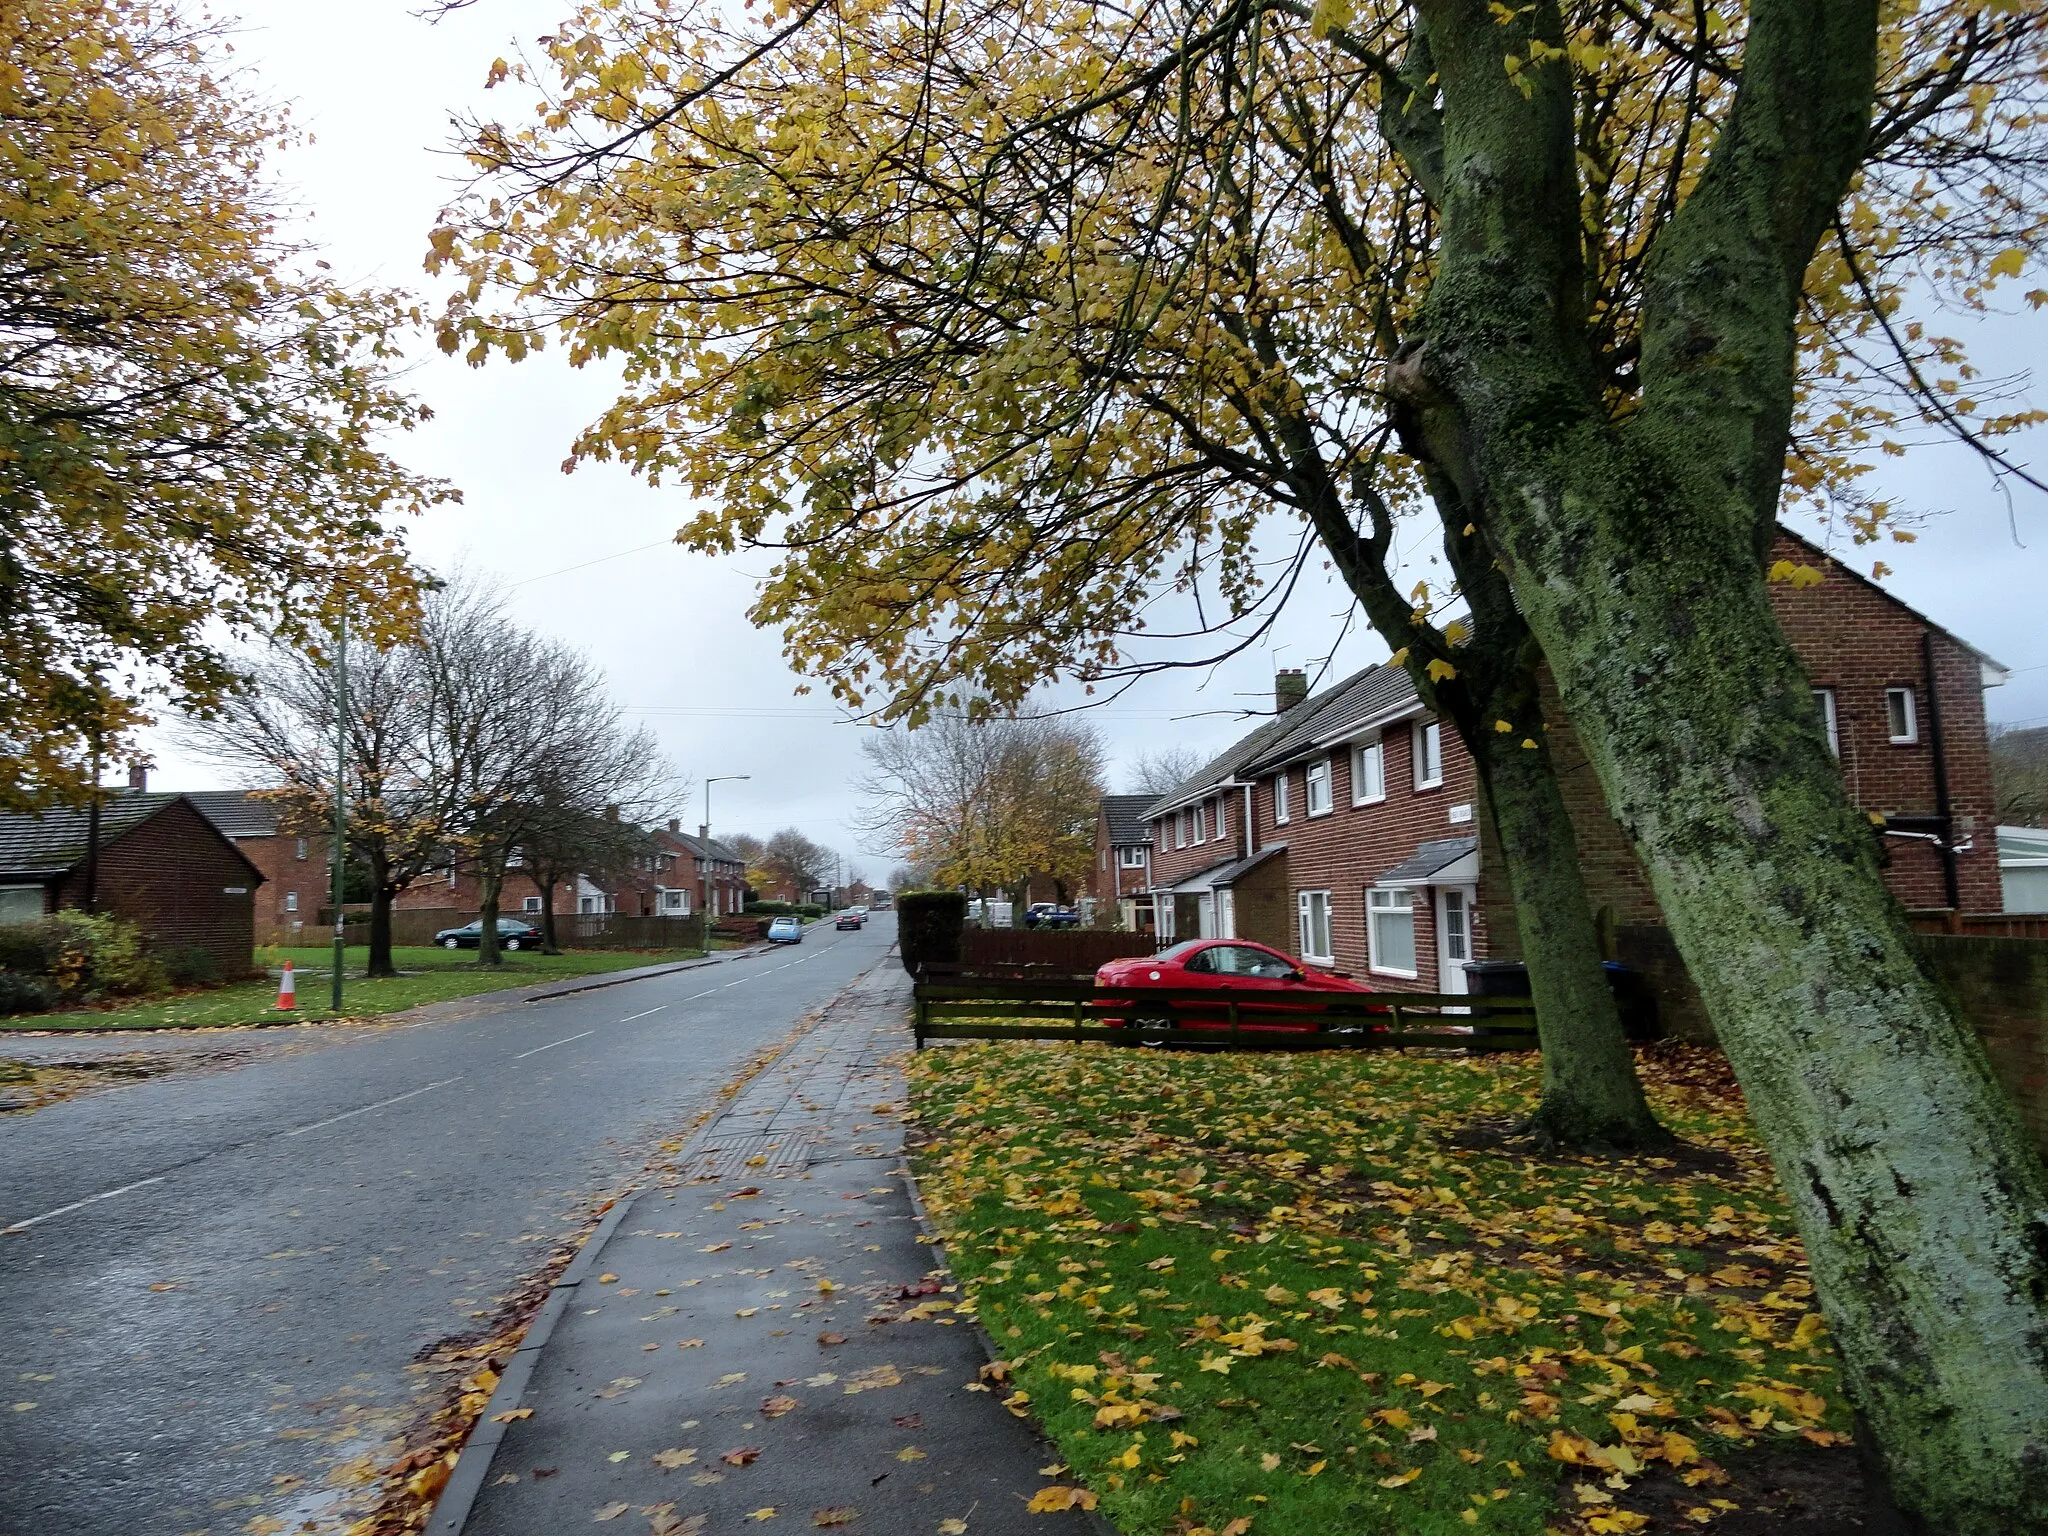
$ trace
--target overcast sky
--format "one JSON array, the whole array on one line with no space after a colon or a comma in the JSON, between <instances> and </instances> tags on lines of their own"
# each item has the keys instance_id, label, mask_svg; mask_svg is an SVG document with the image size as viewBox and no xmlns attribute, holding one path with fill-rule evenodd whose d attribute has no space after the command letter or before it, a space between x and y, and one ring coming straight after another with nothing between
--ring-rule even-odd
<instances>
[{"instance_id":1,"label":"overcast sky","mask_svg":"<svg viewBox=\"0 0 2048 1536\"><path fill-rule=\"evenodd\" d=\"M613 467L589 466L566 478L559 470L575 432L607 402L605 377L569 370L556 355L477 371L438 357L425 343L411 385L437 416L392 448L408 465L458 483L466 501L412 524L411 545L429 567L465 563L505 584L509 607L522 622L581 646L608 675L616 700L658 733L681 769L700 785L709 775L752 775L712 789L715 831L766 834L786 824L854 855L859 841L849 829L862 733L783 665L778 635L753 630L743 617L768 554L716 559L687 553L666 542L686 513L679 491L650 491ZM552 0L484 0L434 26L409 14L420 0L356 0L344 7L296 0L242 0L238 59L316 140L278 165L308 229L342 277L409 288L437 306L445 285L420 270L427 234L460 169L447 153L450 114L486 103L501 113L515 104L480 92L491 59L550 30L565 8ZM1966 451L1931 447L1884 465L1882 487L1934 516L1915 545L1884 550L1890 589L2016 671L1987 701L1994 721L2048 723L2048 504L2016 489L2012 509ZM1214 671L1159 674L1093 717L1112 755L1111 789L1136 754L1178 743L1215 751L1247 727L1232 713L1269 696L1275 666L1331 664L1331 677L1385 656L1385 648L1357 624L1341 639L1347 597L1319 570L1302 588L1269 641ZM2027 369L2048 337L2048 326L2033 318L1980 327L1972 342L1988 374ZM204 788L222 777L158 737L158 786ZM2035 463L2048 467L2048 433L2029 443ZM887 869L886 857L856 855L870 877ZM676 814L700 820L702 791ZM1874 554L1849 556L1864 571Z\"/></svg>"}]
</instances>

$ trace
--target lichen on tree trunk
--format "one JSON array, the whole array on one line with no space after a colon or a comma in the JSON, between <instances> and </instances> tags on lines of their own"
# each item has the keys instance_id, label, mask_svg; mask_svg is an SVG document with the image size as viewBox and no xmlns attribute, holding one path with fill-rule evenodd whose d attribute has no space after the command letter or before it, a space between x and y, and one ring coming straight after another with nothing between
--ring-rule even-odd
<instances>
[{"instance_id":1,"label":"lichen on tree trunk","mask_svg":"<svg viewBox=\"0 0 2048 1536\"><path fill-rule=\"evenodd\" d=\"M378 878L379 868L376 861L372 861L373 884L368 937L367 977L376 978L391 978L397 975L392 950L392 911L400 887Z\"/></svg>"},{"instance_id":2,"label":"lichen on tree trunk","mask_svg":"<svg viewBox=\"0 0 2048 1536\"><path fill-rule=\"evenodd\" d=\"M502 875L494 869L483 869L479 875L479 935L477 964L488 968L503 964L498 938L497 927L499 901L502 887Z\"/></svg>"}]
</instances>

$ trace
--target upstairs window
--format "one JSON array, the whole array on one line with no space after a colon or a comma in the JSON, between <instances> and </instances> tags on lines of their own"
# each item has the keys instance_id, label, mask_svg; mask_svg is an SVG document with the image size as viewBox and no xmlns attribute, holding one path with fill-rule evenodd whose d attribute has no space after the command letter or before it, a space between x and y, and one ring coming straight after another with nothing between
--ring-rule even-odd
<instances>
[{"instance_id":1,"label":"upstairs window","mask_svg":"<svg viewBox=\"0 0 2048 1536\"><path fill-rule=\"evenodd\" d=\"M1376 740L1354 748L1352 770L1353 805L1361 805L1378 802L1385 798L1384 750L1381 742Z\"/></svg>"},{"instance_id":2,"label":"upstairs window","mask_svg":"<svg viewBox=\"0 0 2048 1536\"><path fill-rule=\"evenodd\" d=\"M1829 749L1836 757L1840 757L1840 743L1835 690L1831 688L1816 688L1812 690L1817 713L1825 735Z\"/></svg>"},{"instance_id":3,"label":"upstairs window","mask_svg":"<svg viewBox=\"0 0 2048 1536\"><path fill-rule=\"evenodd\" d=\"M1229 835L1229 798L1223 798L1216 801L1215 834L1219 840Z\"/></svg>"},{"instance_id":4,"label":"upstairs window","mask_svg":"<svg viewBox=\"0 0 2048 1536\"><path fill-rule=\"evenodd\" d=\"M1198 846L1206 841L1206 806L1197 804L1192 810L1192 842Z\"/></svg>"},{"instance_id":5,"label":"upstairs window","mask_svg":"<svg viewBox=\"0 0 2048 1536\"><path fill-rule=\"evenodd\" d=\"M1332 773L1330 760L1326 759L1310 764L1306 771L1306 809L1310 818L1329 814L1333 808L1333 801L1331 781Z\"/></svg>"},{"instance_id":6,"label":"upstairs window","mask_svg":"<svg viewBox=\"0 0 2048 1536\"><path fill-rule=\"evenodd\" d=\"M1283 771L1274 777L1274 819L1276 824L1284 824L1290 821L1289 792L1289 775Z\"/></svg>"},{"instance_id":7,"label":"upstairs window","mask_svg":"<svg viewBox=\"0 0 2048 1536\"><path fill-rule=\"evenodd\" d=\"M1912 687L1894 687L1886 689L1886 715L1889 741L1893 744L1912 744L1918 741L1917 711L1915 695Z\"/></svg>"},{"instance_id":8,"label":"upstairs window","mask_svg":"<svg viewBox=\"0 0 2048 1536\"><path fill-rule=\"evenodd\" d=\"M1188 829L1188 819L1187 814L1185 810L1175 813L1175 849L1181 849L1187 847Z\"/></svg>"},{"instance_id":9,"label":"upstairs window","mask_svg":"<svg viewBox=\"0 0 2048 1536\"><path fill-rule=\"evenodd\" d=\"M1414 788L1420 790L1438 787L1443 781L1440 725L1436 722L1417 722L1413 732Z\"/></svg>"},{"instance_id":10,"label":"upstairs window","mask_svg":"<svg viewBox=\"0 0 2048 1536\"><path fill-rule=\"evenodd\" d=\"M1121 865L1125 868L1143 868L1146 862L1146 849L1141 846L1126 846L1121 851Z\"/></svg>"}]
</instances>

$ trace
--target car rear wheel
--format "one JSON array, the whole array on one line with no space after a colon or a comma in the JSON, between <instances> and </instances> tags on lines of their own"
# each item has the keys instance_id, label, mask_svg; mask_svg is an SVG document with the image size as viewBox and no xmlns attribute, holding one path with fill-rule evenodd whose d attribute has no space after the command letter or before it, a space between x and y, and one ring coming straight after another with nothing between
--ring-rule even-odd
<instances>
[{"instance_id":1,"label":"car rear wheel","mask_svg":"<svg viewBox=\"0 0 2048 1536\"><path fill-rule=\"evenodd\" d=\"M445 949L454 950L460 947L459 940L452 936L442 940L442 945Z\"/></svg>"},{"instance_id":2,"label":"car rear wheel","mask_svg":"<svg viewBox=\"0 0 2048 1536\"><path fill-rule=\"evenodd\" d=\"M521 940L517 938L511 938L504 941L502 946L505 950L512 951L518 951L521 947Z\"/></svg>"}]
</instances>

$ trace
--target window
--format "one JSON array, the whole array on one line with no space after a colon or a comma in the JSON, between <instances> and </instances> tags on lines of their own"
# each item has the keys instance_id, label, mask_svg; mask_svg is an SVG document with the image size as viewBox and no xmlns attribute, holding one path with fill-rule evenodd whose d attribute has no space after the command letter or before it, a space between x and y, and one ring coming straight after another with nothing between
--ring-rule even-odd
<instances>
[{"instance_id":1,"label":"window","mask_svg":"<svg viewBox=\"0 0 2048 1536\"><path fill-rule=\"evenodd\" d=\"M298 895L296 891L286 892L285 909L286 913L295 913L299 910L298 903Z\"/></svg>"},{"instance_id":2,"label":"window","mask_svg":"<svg viewBox=\"0 0 2048 1536\"><path fill-rule=\"evenodd\" d=\"M1197 805L1192 810L1192 842L1198 846L1206 841L1206 805Z\"/></svg>"},{"instance_id":3,"label":"window","mask_svg":"<svg viewBox=\"0 0 2048 1536\"><path fill-rule=\"evenodd\" d=\"M1167 829L1165 821L1160 821L1156 826L1157 844L1160 852L1164 852L1167 848Z\"/></svg>"},{"instance_id":4,"label":"window","mask_svg":"<svg viewBox=\"0 0 2048 1536\"><path fill-rule=\"evenodd\" d=\"M1894 687L1886 689L1886 715L1890 742L1894 744L1912 744L1918 740L1916 703L1914 692L1911 687Z\"/></svg>"},{"instance_id":5,"label":"window","mask_svg":"<svg viewBox=\"0 0 2048 1536\"><path fill-rule=\"evenodd\" d=\"M1219 840L1229 836L1229 798L1223 798L1216 801L1215 834Z\"/></svg>"},{"instance_id":6,"label":"window","mask_svg":"<svg viewBox=\"0 0 2048 1536\"><path fill-rule=\"evenodd\" d=\"M1384 752L1382 742L1376 740L1354 747L1352 772L1353 805L1361 805L1377 802L1385 799Z\"/></svg>"},{"instance_id":7,"label":"window","mask_svg":"<svg viewBox=\"0 0 2048 1536\"><path fill-rule=\"evenodd\" d=\"M38 920L44 915L44 892L42 886L0 886L0 924L31 922Z\"/></svg>"},{"instance_id":8,"label":"window","mask_svg":"<svg viewBox=\"0 0 2048 1536\"><path fill-rule=\"evenodd\" d=\"M1315 817L1329 814L1333 808L1331 781L1331 763L1327 758L1310 765L1306 771L1306 801L1307 815Z\"/></svg>"},{"instance_id":9,"label":"window","mask_svg":"<svg viewBox=\"0 0 2048 1536\"><path fill-rule=\"evenodd\" d=\"M447 868L447 881L450 888L455 888L458 880L457 867L452 862Z\"/></svg>"},{"instance_id":10,"label":"window","mask_svg":"<svg viewBox=\"0 0 2048 1536\"><path fill-rule=\"evenodd\" d=\"M1332 931L1330 893L1326 891L1302 891L1297 896L1301 952L1304 959L1328 963L1334 959Z\"/></svg>"},{"instance_id":11,"label":"window","mask_svg":"<svg viewBox=\"0 0 2048 1536\"><path fill-rule=\"evenodd\" d=\"M1188 831L1188 817L1186 811L1182 810L1175 815L1175 847L1178 849L1187 847Z\"/></svg>"},{"instance_id":12,"label":"window","mask_svg":"<svg viewBox=\"0 0 2048 1536\"><path fill-rule=\"evenodd\" d=\"M1441 786L1443 779L1440 725L1433 722L1417 722L1413 729L1414 789L1420 790Z\"/></svg>"},{"instance_id":13,"label":"window","mask_svg":"<svg viewBox=\"0 0 2048 1536\"><path fill-rule=\"evenodd\" d=\"M305 837L296 838L295 847L295 858L300 861L308 859L308 841Z\"/></svg>"},{"instance_id":14,"label":"window","mask_svg":"<svg viewBox=\"0 0 2048 1536\"><path fill-rule=\"evenodd\" d=\"M527 914L539 914L542 910L542 902L539 896L528 896L523 899L522 911Z\"/></svg>"},{"instance_id":15,"label":"window","mask_svg":"<svg viewBox=\"0 0 2048 1536\"><path fill-rule=\"evenodd\" d=\"M1146 849L1141 846L1128 846L1121 849L1120 862L1123 868L1143 868L1146 862Z\"/></svg>"},{"instance_id":16,"label":"window","mask_svg":"<svg viewBox=\"0 0 2048 1536\"><path fill-rule=\"evenodd\" d=\"M1812 690L1818 714L1831 752L1839 758L1840 746L1835 693L1832 688L1816 688Z\"/></svg>"},{"instance_id":17,"label":"window","mask_svg":"<svg viewBox=\"0 0 2048 1536\"><path fill-rule=\"evenodd\" d=\"M1412 978L1417 976L1414 914L1409 890L1404 889L1369 889L1367 893L1369 964L1372 971Z\"/></svg>"},{"instance_id":18,"label":"window","mask_svg":"<svg viewBox=\"0 0 2048 1536\"><path fill-rule=\"evenodd\" d=\"M1274 819L1276 824L1285 824L1290 820L1289 797L1289 776L1284 771L1274 777Z\"/></svg>"}]
</instances>

